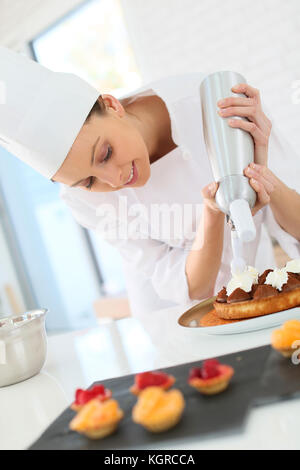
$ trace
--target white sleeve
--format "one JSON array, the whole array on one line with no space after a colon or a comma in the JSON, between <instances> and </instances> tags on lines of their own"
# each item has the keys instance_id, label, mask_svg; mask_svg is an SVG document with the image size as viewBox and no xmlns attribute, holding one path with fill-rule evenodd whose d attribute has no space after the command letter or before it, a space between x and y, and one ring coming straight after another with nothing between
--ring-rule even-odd
<instances>
[{"instance_id":1,"label":"white sleeve","mask_svg":"<svg viewBox=\"0 0 300 470\"><path fill-rule=\"evenodd\" d=\"M300 193L300 157L283 136L277 127L273 123L269 146L269 166L273 173L289 187ZM270 235L275 238L287 254L292 258L299 258L300 254L300 242L295 238L284 230L277 222L269 206L264 207L265 215L264 221Z\"/></svg>"},{"instance_id":2,"label":"white sleeve","mask_svg":"<svg viewBox=\"0 0 300 470\"><path fill-rule=\"evenodd\" d=\"M150 280L153 287L159 298L181 304L186 304L191 302L189 295L187 278L185 272L185 267L188 251L180 247L172 247L161 241L149 238L143 239L133 239L128 236L126 239L120 239L115 236L118 223L116 220L108 220L107 223L101 223L102 227L106 226L106 231L100 230L96 222L96 211L83 201L70 196L67 191L62 190L60 193L61 198L67 205L76 221L82 226L88 229L96 231L98 235L117 248L126 263Z\"/></svg>"},{"instance_id":3,"label":"white sleeve","mask_svg":"<svg viewBox=\"0 0 300 470\"><path fill-rule=\"evenodd\" d=\"M269 235L276 239L279 244L287 254L291 258L300 258L300 242L295 238L284 230L277 222L270 207L271 206L267 206L262 210L265 210L265 216L264 221L268 231Z\"/></svg>"},{"instance_id":4,"label":"white sleeve","mask_svg":"<svg viewBox=\"0 0 300 470\"><path fill-rule=\"evenodd\" d=\"M111 240L107 235L104 239L117 248L125 261L138 272L146 278L150 280L153 287L159 298L181 304L186 304L191 302L189 295L187 278L185 272L186 259L188 252L184 248L172 247L161 241L150 239L151 238L135 240L130 239L122 240Z\"/></svg>"}]
</instances>

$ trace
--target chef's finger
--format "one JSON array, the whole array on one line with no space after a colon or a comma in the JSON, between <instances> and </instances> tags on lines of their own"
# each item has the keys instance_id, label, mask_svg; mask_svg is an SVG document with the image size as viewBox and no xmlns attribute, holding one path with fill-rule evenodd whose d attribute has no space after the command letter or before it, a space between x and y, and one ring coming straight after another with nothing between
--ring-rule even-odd
<instances>
[{"instance_id":1,"label":"chef's finger","mask_svg":"<svg viewBox=\"0 0 300 470\"><path fill-rule=\"evenodd\" d=\"M255 215L258 210L259 210L270 202L270 197L267 193L263 185L258 182L258 181L254 179L250 179L250 184L256 192L257 194L257 200L255 205L251 212L252 212L252 215Z\"/></svg>"},{"instance_id":2,"label":"chef's finger","mask_svg":"<svg viewBox=\"0 0 300 470\"><path fill-rule=\"evenodd\" d=\"M267 145L268 141L268 137L265 135L263 133L259 128L254 122L251 122L240 119L228 119L228 124L230 127L243 129L251 134L256 144L261 145Z\"/></svg>"},{"instance_id":3,"label":"chef's finger","mask_svg":"<svg viewBox=\"0 0 300 470\"><path fill-rule=\"evenodd\" d=\"M225 108L231 106L254 106L255 104L254 100L251 98L233 97L229 97L218 101L217 104L220 108Z\"/></svg>"},{"instance_id":4,"label":"chef's finger","mask_svg":"<svg viewBox=\"0 0 300 470\"><path fill-rule=\"evenodd\" d=\"M264 187L268 194L272 193L274 190L274 186L272 182L270 180L263 176L263 174L261 173L256 172L256 171L249 167L247 167L244 171L245 176L248 176L246 177L251 178L257 181L264 186Z\"/></svg>"},{"instance_id":5,"label":"chef's finger","mask_svg":"<svg viewBox=\"0 0 300 470\"><path fill-rule=\"evenodd\" d=\"M241 107L235 106L230 106L232 107L224 108L219 110L218 113L223 117L235 116L246 117L252 120L254 120L257 111L255 106L239 106Z\"/></svg>"},{"instance_id":6,"label":"chef's finger","mask_svg":"<svg viewBox=\"0 0 300 470\"><path fill-rule=\"evenodd\" d=\"M203 197L209 199L214 199L216 193L218 188L218 184L216 182L212 182L203 188L201 192Z\"/></svg>"},{"instance_id":7,"label":"chef's finger","mask_svg":"<svg viewBox=\"0 0 300 470\"><path fill-rule=\"evenodd\" d=\"M232 88L231 90L236 93L244 93L247 97L256 99L256 101L260 101L260 94L259 90L253 87L246 83L240 83L233 87Z\"/></svg>"},{"instance_id":8,"label":"chef's finger","mask_svg":"<svg viewBox=\"0 0 300 470\"><path fill-rule=\"evenodd\" d=\"M276 178L272 171L265 165L264 165L257 163L251 162L249 166L255 171L260 174L265 178L272 182L274 185L276 181Z\"/></svg>"},{"instance_id":9,"label":"chef's finger","mask_svg":"<svg viewBox=\"0 0 300 470\"><path fill-rule=\"evenodd\" d=\"M277 179L273 172L265 165L260 164L252 162L249 166L250 168L260 175L266 180L270 183L271 183L275 190L275 188L277 183ZM256 179L256 178L254 175L253 177Z\"/></svg>"}]
</instances>

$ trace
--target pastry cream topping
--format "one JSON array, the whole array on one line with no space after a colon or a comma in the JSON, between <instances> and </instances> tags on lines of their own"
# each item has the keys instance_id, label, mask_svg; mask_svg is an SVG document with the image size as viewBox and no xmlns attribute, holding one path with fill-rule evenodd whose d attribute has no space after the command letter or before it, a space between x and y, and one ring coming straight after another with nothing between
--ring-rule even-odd
<instances>
[{"instance_id":1,"label":"pastry cream topping","mask_svg":"<svg viewBox=\"0 0 300 470\"><path fill-rule=\"evenodd\" d=\"M239 288L245 291L246 292L250 292L252 288L253 283L257 283L258 277L258 272L254 267L248 266L244 272L235 274L232 278L227 285L226 289L228 297L235 289Z\"/></svg>"},{"instance_id":2,"label":"pastry cream topping","mask_svg":"<svg viewBox=\"0 0 300 470\"><path fill-rule=\"evenodd\" d=\"M288 275L286 269L286 268L281 269L275 268L274 271L270 272L267 276L265 282L265 284L271 285L273 287L279 290L282 290L282 286L288 281Z\"/></svg>"},{"instance_id":3,"label":"pastry cream topping","mask_svg":"<svg viewBox=\"0 0 300 470\"><path fill-rule=\"evenodd\" d=\"M257 282L258 284L259 271L255 268L251 266L248 266L247 270L253 277L255 285Z\"/></svg>"},{"instance_id":4,"label":"pastry cream topping","mask_svg":"<svg viewBox=\"0 0 300 470\"><path fill-rule=\"evenodd\" d=\"M287 263L284 269L289 272L296 273L300 273L300 258L296 259L294 259L288 262Z\"/></svg>"}]
</instances>

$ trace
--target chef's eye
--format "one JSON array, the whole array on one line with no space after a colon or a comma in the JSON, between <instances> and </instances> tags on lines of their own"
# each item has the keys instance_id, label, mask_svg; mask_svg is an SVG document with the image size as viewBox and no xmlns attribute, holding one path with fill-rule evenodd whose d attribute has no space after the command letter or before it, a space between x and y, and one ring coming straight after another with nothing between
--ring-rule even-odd
<instances>
[{"instance_id":1,"label":"chef's eye","mask_svg":"<svg viewBox=\"0 0 300 470\"><path fill-rule=\"evenodd\" d=\"M108 161L110 158L112 153L112 149L109 145L108 148L108 150L106 155L104 159L103 159L101 163ZM84 186L86 187L84 188L91 189L94 183L95 178L94 177L90 177L88 185Z\"/></svg>"},{"instance_id":2,"label":"chef's eye","mask_svg":"<svg viewBox=\"0 0 300 470\"><path fill-rule=\"evenodd\" d=\"M84 186L88 189L92 189L91 188L94 182L94 177L90 177L89 182L90 183L86 186Z\"/></svg>"},{"instance_id":3,"label":"chef's eye","mask_svg":"<svg viewBox=\"0 0 300 470\"><path fill-rule=\"evenodd\" d=\"M109 146L108 145L108 150L106 155L104 159L103 158L103 162L105 162L109 160L111 156L112 152L112 148Z\"/></svg>"}]
</instances>

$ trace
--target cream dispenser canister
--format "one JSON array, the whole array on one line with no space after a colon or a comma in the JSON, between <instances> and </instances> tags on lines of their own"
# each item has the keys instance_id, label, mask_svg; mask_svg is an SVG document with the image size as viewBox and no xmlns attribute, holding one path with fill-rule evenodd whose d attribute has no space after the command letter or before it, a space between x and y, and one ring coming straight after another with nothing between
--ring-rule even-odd
<instances>
[{"instance_id":1,"label":"cream dispenser canister","mask_svg":"<svg viewBox=\"0 0 300 470\"><path fill-rule=\"evenodd\" d=\"M231 88L240 83L246 83L246 79L241 74L230 71L220 71L209 75L201 82L200 89L203 123L204 138L215 181L220 184L216 196L216 201L219 207L229 218L240 242L249 242L255 238L256 230L251 212L256 200L256 194L249 183L248 178L244 176L243 171L254 159L254 143L250 134L242 129L233 128L228 125L228 119L221 117L218 113L217 101L231 96L236 97L245 97L245 95L231 92ZM233 119L247 119L232 115Z\"/></svg>"}]
</instances>

